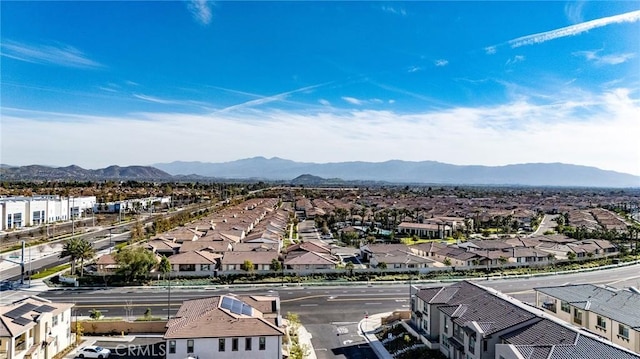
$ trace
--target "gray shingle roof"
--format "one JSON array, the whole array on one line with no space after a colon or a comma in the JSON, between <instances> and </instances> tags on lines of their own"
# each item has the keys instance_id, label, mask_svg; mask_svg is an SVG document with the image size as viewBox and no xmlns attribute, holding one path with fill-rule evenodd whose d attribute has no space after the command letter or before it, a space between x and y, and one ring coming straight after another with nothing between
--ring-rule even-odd
<instances>
[{"instance_id":1,"label":"gray shingle roof","mask_svg":"<svg viewBox=\"0 0 640 359\"><path fill-rule=\"evenodd\" d=\"M640 328L640 295L627 290L615 291L590 284L581 284L553 287L546 287L534 288L538 291L563 301L566 301L577 307L584 309L588 308L589 311L606 317L634 328Z\"/></svg>"},{"instance_id":2,"label":"gray shingle roof","mask_svg":"<svg viewBox=\"0 0 640 359\"><path fill-rule=\"evenodd\" d=\"M578 333L564 326L547 319L543 319L535 323L501 336L502 339L508 343L516 345L540 345L573 344L576 340Z\"/></svg>"},{"instance_id":3,"label":"gray shingle roof","mask_svg":"<svg viewBox=\"0 0 640 359\"><path fill-rule=\"evenodd\" d=\"M473 321L483 324L487 329L486 334L489 335L523 322L530 320L537 316L513 304L501 299L490 293L468 282L462 282L451 287L458 287L459 289L447 303L449 306L439 308L444 313L453 317L453 321L460 326L464 326L466 322ZM460 306L465 305L463 310Z\"/></svg>"},{"instance_id":4,"label":"gray shingle roof","mask_svg":"<svg viewBox=\"0 0 640 359\"><path fill-rule=\"evenodd\" d=\"M629 352L612 346L590 337L578 334L575 345L532 346L520 345L515 346L518 351L527 359L618 359L639 359L640 355ZM549 355L543 356L545 352Z\"/></svg>"}]
</instances>

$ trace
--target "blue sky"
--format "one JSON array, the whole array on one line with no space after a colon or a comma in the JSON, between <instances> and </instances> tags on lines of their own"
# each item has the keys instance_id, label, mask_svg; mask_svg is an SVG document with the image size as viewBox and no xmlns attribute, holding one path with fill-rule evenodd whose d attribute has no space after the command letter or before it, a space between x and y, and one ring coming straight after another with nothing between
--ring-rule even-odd
<instances>
[{"instance_id":1,"label":"blue sky","mask_svg":"<svg viewBox=\"0 0 640 359\"><path fill-rule=\"evenodd\" d=\"M79 165L90 169L111 165L149 164L179 160L221 162L256 156L278 157L307 162L433 160L456 164L504 165L513 163L558 162L578 164L640 175L640 2L294 2L177 1L153 2L1 2L1 162L11 164Z\"/></svg>"}]
</instances>

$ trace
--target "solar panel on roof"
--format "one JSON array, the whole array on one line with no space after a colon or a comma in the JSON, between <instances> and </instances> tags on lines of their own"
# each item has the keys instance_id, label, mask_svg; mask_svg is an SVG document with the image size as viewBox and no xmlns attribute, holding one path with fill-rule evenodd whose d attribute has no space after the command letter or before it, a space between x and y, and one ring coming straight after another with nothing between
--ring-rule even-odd
<instances>
[{"instance_id":1,"label":"solar panel on roof","mask_svg":"<svg viewBox=\"0 0 640 359\"><path fill-rule=\"evenodd\" d=\"M51 312L55 310L57 308L47 305L42 305L38 307L32 310L39 313Z\"/></svg>"},{"instance_id":2,"label":"solar panel on roof","mask_svg":"<svg viewBox=\"0 0 640 359\"><path fill-rule=\"evenodd\" d=\"M30 303L26 303L4 314L7 317L13 319L20 317L25 314L31 311L38 306Z\"/></svg>"},{"instance_id":3,"label":"solar panel on roof","mask_svg":"<svg viewBox=\"0 0 640 359\"><path fill-rule=\"evenodd\" d=\"M254 315L253 314L253 308L250 306L245 304L242 309L242 314L250 316Z\"/></svg>"},{"instance_id":4,"label":"solar panel on roof","mask_svg":"<svg viewBox=\"0 0 640 359\"><path fill-rule=\"evenodd\" d=\"M253 309L252 307L237 299L225 296L222 300L221 307L224 309L226 309L235 314L242 315L249 315L249 316L253 315Z\"/></svg>"},{"instance_id":5,"label":"solar panel on roof","mask_svg":"<svg viewBox=\"0 0 640 359\"><path fill-rule=\"evenodd\" d=\"M26 325L32 322L33 321L29 319L24 317L18 317L12 320L13 323L16 323L22 326Z\"/></svg>"}]
</instances>

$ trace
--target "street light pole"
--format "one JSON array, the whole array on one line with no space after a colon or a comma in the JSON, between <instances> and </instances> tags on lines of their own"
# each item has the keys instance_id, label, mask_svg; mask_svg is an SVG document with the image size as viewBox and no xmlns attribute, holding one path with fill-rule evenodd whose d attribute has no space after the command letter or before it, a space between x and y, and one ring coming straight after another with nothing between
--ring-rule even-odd
<instances>
[{"instance_id":1,"label":"street light pole","mask_svg":"<svg viewBox=\"0 0 640 359\"><path fill-rule=\"evenodd\" d=\"M109 253L111 253L112 249L112 228L109 228Z\"/></svg>"}]
</instances>

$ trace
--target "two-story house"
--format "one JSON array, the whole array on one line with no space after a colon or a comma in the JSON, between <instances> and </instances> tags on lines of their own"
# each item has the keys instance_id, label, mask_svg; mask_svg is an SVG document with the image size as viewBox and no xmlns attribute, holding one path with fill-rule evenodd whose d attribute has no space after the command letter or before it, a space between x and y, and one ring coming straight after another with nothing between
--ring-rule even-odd
<instances>
[{"instance_id":1,"label":"two-story house","mask_svg":"<svg viewBox=\"0 0 640 359\"><path fill-rule=\"evenodd\" d=\"M66 303L55 303L39 297L31 296L7 305L0 306L0 359L50 359L73 343L75 339L71 334L71 309L74 304Z\"/></svg>"},{"instance_id":2,"label":"two-story house","mask_svg":"<svg viewBox=\"0 0 640 359\"><path fill-rule=\"evenodd\" d=\"M167 324L167 328L164 338L166 342L166 359L181 359L191 357L202 359L251 358L282 359L282 338L285 332L280 328L279 297L262 296L239 297L231 295L222 295L213 297L188 300L184 302L175 316Z\"/></svg>"},{"instance_id":3,"label":"two-story house","mask_svg":"<svg viewBox=\"0 0 640 359\"><path fill-rule=\"evenodd\" d=\"M411 317L410 323L425 344L432 349L438 349L446 358L461 359L512 359L535 358L555 359L578 358L612 358L621 359L640 358L631 351L588 332L581 330L548 315L543 311L526 305L510 297L477 284L465 281L446 287L420 289L412 286Z\"/></svg>"},{"instance_id":4,"label":"two-story house","mask_svg":"<svg viewBox=\"0 0 640 359\"><path fill-rule=\"evenodd\" d=\"M582 284L551 287L534 288L536 292L536 306L553 315L569 323L583 328L629 350L640 353L640 293L629 290L617 290L601 287L591 284Z\"/></svg>"}]
</instances>

